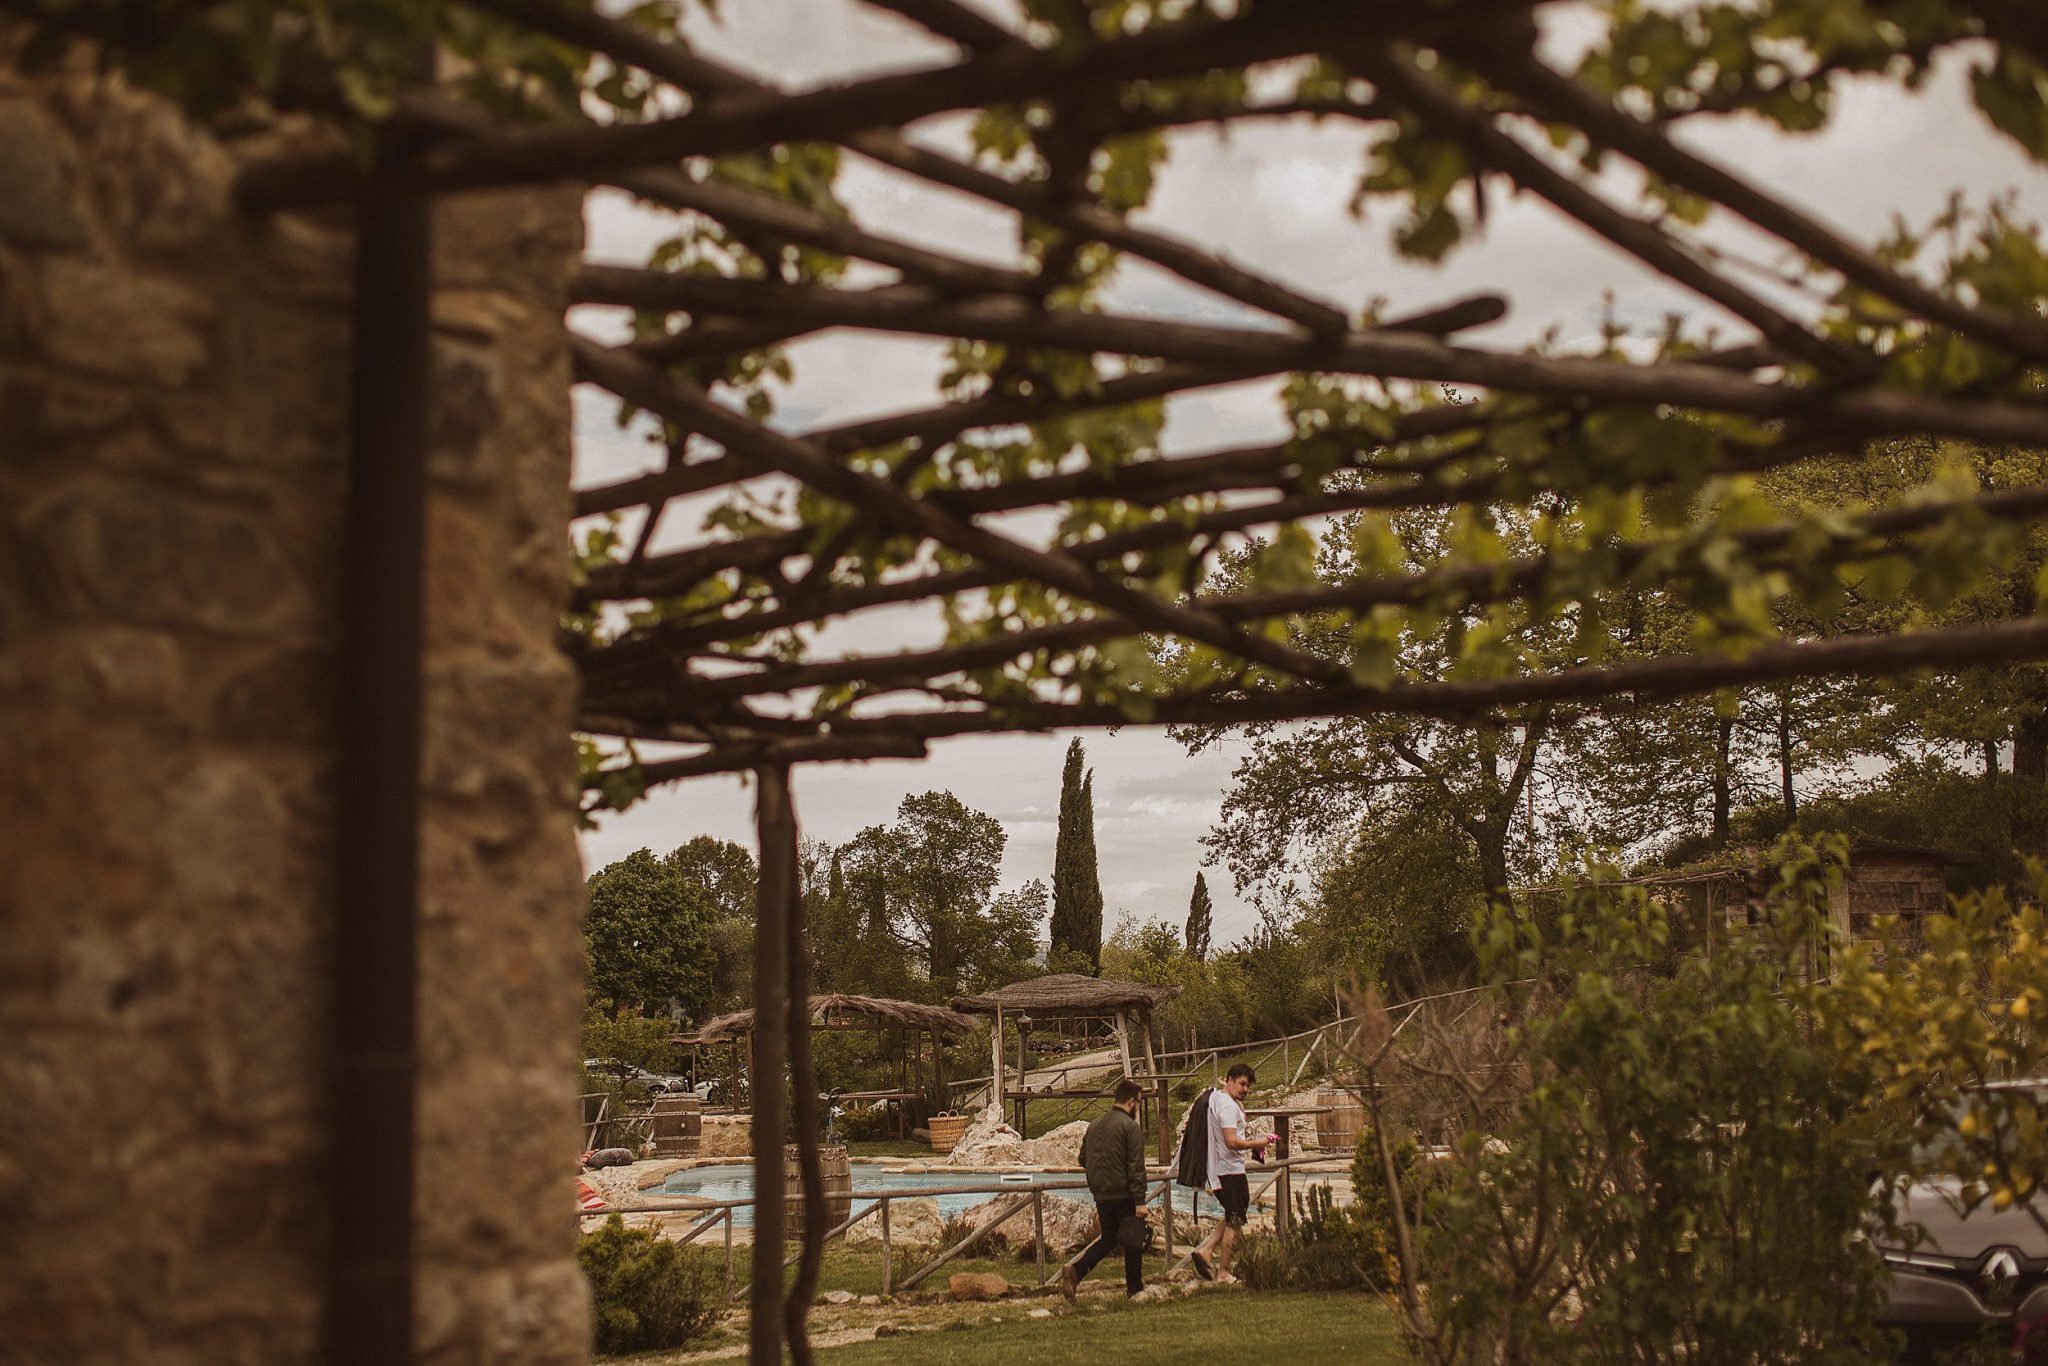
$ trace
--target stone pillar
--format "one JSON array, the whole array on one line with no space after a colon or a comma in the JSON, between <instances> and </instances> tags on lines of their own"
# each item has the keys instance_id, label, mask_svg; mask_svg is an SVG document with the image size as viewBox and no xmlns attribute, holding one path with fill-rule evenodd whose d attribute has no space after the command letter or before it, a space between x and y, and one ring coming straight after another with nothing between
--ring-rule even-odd
<instances>
[{"instance_id":1,"label":"stone pillar","mask_svg":"<svg viewBox=\"0 0 2048 1366\"><path fill-rule=\"evenodd\" d=\"M297 133L273 126L221 140L79 57L32 79L13 74L10 33L0 28L0 677L0 1337L10 1361L294 1362L316 1360L323 1292L327 951L333 910L334 671L343 483L349 243L339 217L243 221L228 202L237 164ZM551 638L565 591L570 379L561 330L565 279L581 245L577 195L555 191L470 197L441 210L430 573L419 1178L419 1342L427 1362L580 1362L588 1313L572 1254L581 884L573 831L572 677Z\"/></svg>"}]
</instances>

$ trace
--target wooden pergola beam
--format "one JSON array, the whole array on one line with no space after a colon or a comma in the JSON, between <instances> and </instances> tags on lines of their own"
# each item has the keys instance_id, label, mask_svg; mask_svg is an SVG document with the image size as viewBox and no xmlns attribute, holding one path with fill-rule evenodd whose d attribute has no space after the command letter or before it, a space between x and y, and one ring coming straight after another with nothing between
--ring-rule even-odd
<instances>
[{"instance_id":1,"label":"wooden pergola beam","mask_svg":"<svg viewBox=\"0 0 2048 1366\"><path fill-rule=\"evenodd\" d=\"M1494 390L1633 406L1669 405L1758 418L1795 418L1851 437L1920 433L2007 444L2048 445L2048 411L2022 403L1954 399L1890 390L1822 391L1748 379L1716 367L1685 361L1642 364L1483 350L1385 330L1314 339L1246 328L1037 307L1021 299L989 297L950 301L918 287L892 286L862 291L770 283L620 267L590 266L579 275L576 295L585 302L795 318L820 326L845 326L1074 351L1093 351L1219 366L1269 365L1275 369L1363 375L1383 379L1472 384Z\"/></svg>"}]
</instances>

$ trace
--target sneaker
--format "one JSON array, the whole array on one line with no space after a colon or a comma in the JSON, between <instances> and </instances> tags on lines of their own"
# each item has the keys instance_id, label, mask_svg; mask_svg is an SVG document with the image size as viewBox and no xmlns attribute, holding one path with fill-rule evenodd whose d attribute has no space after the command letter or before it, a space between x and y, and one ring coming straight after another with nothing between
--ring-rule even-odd
<instances>
[{"instance_id":1,"label":"sneaker","mask_svg":"<svg viewBox=\"0 0 2048 1366\"><path fill-rule=\"evenodd\" d=\"M1078 1280L1074 1267L1070 1265L1061 1269L1059 1280L1059 1286L1060 1292L1067 1301L1074 1302L1077 1296Z\"/></svg>"},{"instance_id":2,"label":"sneaker","mask_svg":"<svg viewBox=\"0 0 2048 1366\"><path fill-rule=\"evenodd\" d=\"M1223 1271L1215 1275L1216 1284L1227 1286L1232 1286L1241 1284L1240 1278L1230 1271Z\"/></svg>"},{"instance_id":3,"label":"sneaker","mask_svg":"<svg viewBox=\"0 0 2048 1366\"><path fill-rule=\"evenodd\" d=\"M1191 1260L1198 1276L1205 1281L1211 1281L1215 1279L1215 1273L1206 1259L1199 1253L1191 1253Z\"/></svg>"}]
</instances>

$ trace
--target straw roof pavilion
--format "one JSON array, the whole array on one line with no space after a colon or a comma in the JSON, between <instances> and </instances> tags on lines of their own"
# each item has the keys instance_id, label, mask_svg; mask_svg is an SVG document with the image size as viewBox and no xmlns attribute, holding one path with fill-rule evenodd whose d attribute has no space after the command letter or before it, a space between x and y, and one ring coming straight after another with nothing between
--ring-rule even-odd
<instances>
[{"instance_id":1,"label":"straw roof pavilion","mask_svg":"<svg viewBox=\"0 0 2048 1366\"><path fill-rule=\"evenodd\" d=\"M1003 1051L1005 1013L1020 1021L1028 1017L1107 1015L1111 1020L1124 1077L1134 1076L1133 1033L1137 1035L1146 1060L1145 1075L1157 1079L1158 1069L1151 1019L1152 1008L1182 992L1179 986L1157 986L1062 972L1012 983L985 993L955 997L953 1004L958 1011L991 1015L991 1099L1000 1110L1006 1098ZM1018 1067L1019 1129L1024 1129L1023 1103L1030 1094L1046 1095L1028 1090L1020 1033Z\"/></svg>"},{"instance_id":2,"label":"straw roof pavilion","mask_svg":"<svg viewBox=\"0 0 2048 1366\"><path fill-rule=\"evenodd\" d=\"M923 1003L842 993L816 994L809 998L811 1020L815 1028L896 1027L940 1033L964 1033L974 1028L974 1020L958 1011ZM756 1012L750 1008L716 1017L702 1025L693 1038L702 1043L718 1042L752 1033ZM848 1020L849 1016L865 1017L872 1023L867 1026Z\"/></svg>"},{"instance_id":3,"label":"straw roof pavilion","mask_svg":"<svg viewBox=\"0 0 2048 1366\"><path fill-rule=\"evenodd\" d=\"M957 1010L977 1014L995 1014L998 1010L1024 1012L1038 1015L1111 1014L1121 1010L1147 1011L1182 992L1180 986L1155 986L1070 973L1057 973L1012 983L988 992L956 997L953 1004Z\"/></svg>"}]
</instances>

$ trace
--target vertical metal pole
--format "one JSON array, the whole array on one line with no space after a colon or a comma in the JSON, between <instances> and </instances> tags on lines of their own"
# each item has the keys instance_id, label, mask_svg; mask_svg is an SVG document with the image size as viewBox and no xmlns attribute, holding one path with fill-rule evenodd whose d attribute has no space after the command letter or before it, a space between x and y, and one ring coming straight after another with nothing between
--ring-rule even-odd
<instances>
[{"instance_id":1,"label":"vertical metal pole","mask_svg":"<svg viewBox=\"0 0 2048 1366\"><path fill-rule=\"evenodd\" d=\"M783 1366L783 1249L786 1216L784 1157L786 1121L785 1077L788 1031L789 912L794 889L793 820L786 768L766 767L757 770L757 836L759 867L755 955L753 1057L749 1076L753 1123L755 1218L750 1287L750 1366Z\"/></svg>"},{"instance_id":2,"label":"vertical metal pole","mask_svg":"<svg viewBox=\"0 0 2048 1366\"><path fill-rule=\"evenodd\" d=\"M326 1360L335 1363L405 1363L412 1360L415 1089L417 1058L420 778L423 711L426 455L428 442L431 209L428 199L374 174L357 207L342 643L339 667L341 702L336 849L338 892L334 952L330 1291L325 1328ZM403 149L387 145L380 160L388 170Z\"/></svg>"}]
</instances>

